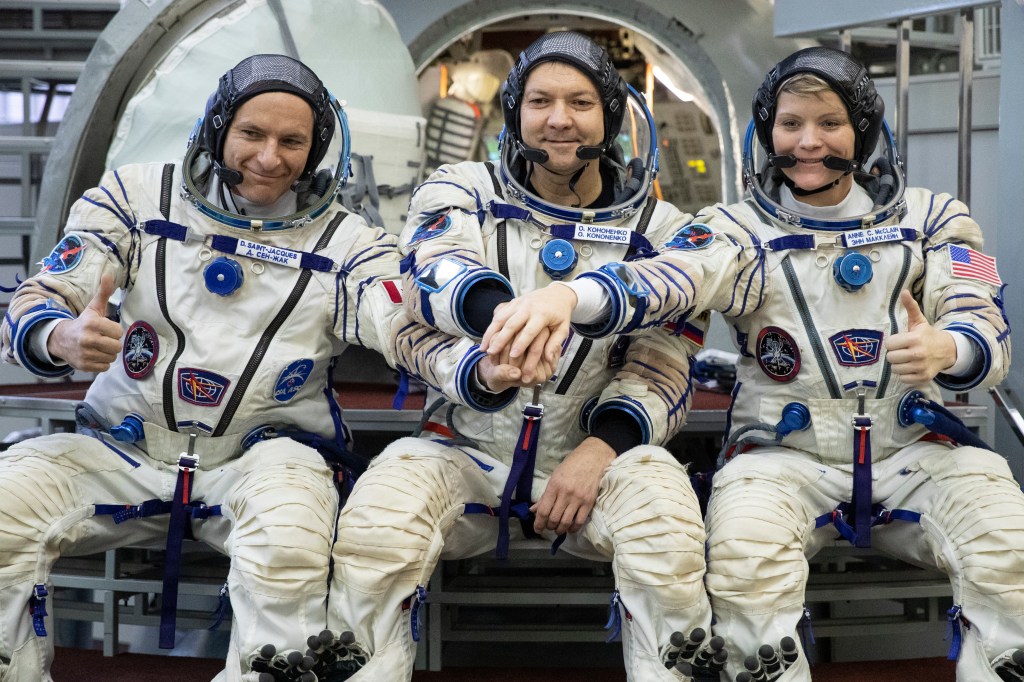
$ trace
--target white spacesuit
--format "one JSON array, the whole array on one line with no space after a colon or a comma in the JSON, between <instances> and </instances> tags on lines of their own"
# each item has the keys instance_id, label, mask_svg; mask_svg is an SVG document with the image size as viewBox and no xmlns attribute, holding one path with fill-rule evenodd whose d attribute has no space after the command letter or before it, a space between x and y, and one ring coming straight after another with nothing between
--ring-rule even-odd
<instances>
[{"instance_id":1,"label":"white spacesuit","mask_svg":"<svg viewBox=\"0 0 1024 682\"><path fill-rule=\"evenodd\" d=\"M543 496L557 467L605 420L618 420L619 432L636 434L604 472L593 510L578 532L569 532L560 546L572 554L611 562L617 584L611 607L621 618L627 678L636 682L687 679L670 667L679 648L670 645L670 634L709 627L710 613L702 582L704 536L699 506L683 467L660 445L676 432L691 397L689 358L704 333L701 320L619 341L572 338L564 347L553 378L534 390L489 393L476 383L475 368L483 356L476 343L491 313L474 319L473 297L492 297L490 304L649 249L649 242L665 241L689 218L649 194L657 160L653 124L639 97L628 92L603 50L579 34L548 34L524 52L502 91L506 120L501 164L466 162L441 167L414 193L408 225L402 236L407 306L420 324L398 331L397 354L431 388L428 405L440 396L421 439L405 438L390 445L360 479L340 519L329 618L332 629L351 630L372 654L368 665L351 680L410 680L417 627L416 611L437 561L495 551L502 557L520 528L532 535L529 507ZM598 86L603 104L605 140L587 159L601 164L609 200L597 209L556 205L540 197L524 179L526 168L545 152L524 146L516 120L526 78L531 69L550 60L571 64ZM642 131L634 142L642 154L626 169L619 149L611 145L625 115ZM421 351L444 332L461 338L444 359Z\"/></svg>"},{"instance_id":2,"label":"white spacesuit","mask_svg":"<svg viewBox=\"0 0 1024 682\"><path fill-rule=\"evenodd\" d=\"M330 552L340 500L335 473L317 450L342 452L349 438L330 386L334 359L350 342L387 352L390 322L401 312L396 240L333 203L348 166L348 132L343 112L310 69L282 55L256 55L226 73L193 134L183 164L132 164L109 172L73 206L64 237L36 275L18 287L3 325L3 357L44 378L68 374L73 368L47 356L40 330L53 321L77 319L93 298L102 274L112 275L123 296L118 310L124 348L110 369L99 374L86 394L81 434L56 434L18 443L0 457L0 681L17 682L48 680L54 640L45 605L50 570L58 556L92 553L131 544L167 544L169 574L186 532L232 557L228 581L234 621L226 669L218 679L241 680L249 653L270 641L280 648L305 648L305 635L324 628ZM237 209L246 198L229 192L251 168L230 169L219 156L233 116L262 93L296 94L313 108L314 142L299 182L276 203ZM161 647L174 645L173 582L165 583ZM342 138L335 172L316 170L335 131ZM263 129L245 135L272 135Z\"/></svg>"},{"instance_id":3,"label":"white spacesuit","mask_svg":"<svg viewBox=\"0 0 1024 682\"><path fill-rule=\"evenodd\" d=\"M1007 372L1010 356L1009 329L1002 311L1001 284L994 260L981 253L982 233L964 205L948 195L903 186L899 163L882 119L883 105L863 67L843 52L812 47L790 56L771 71L754 101L754 119L747 134L745 170L752 197L738 204L706 208L659 249L658 258L607 266L584 276L602 285L607 315L574 316L576 330L597 338L672 323L715 309L726 317L741 355L730 416L729 460L715 476L708 518L708 588L716 621L714 629L730 646L729 673L742 676L748 656L757 678L757 652L764 646L768 679L810 680L810 668L795 647L810 557L839 533L858 546L872 546L913 563L934 566L949 575L956 605L952 613L960 680L1020 679L1024 672L1007 661L1024 641L1024 498L1005 461L941 414L939 387L960 391L997 384ZM894 336L919 329L952 333L957 362L930 380L915 381L895 371ZM781 123L775 121L781 83L800 74L814 74L849 118L826 108L823 116L790 111ZM805 125L818 127L815 140L791 152L773 149L773 124L799 130ZM820 187L795 187L781 171L796 166L838 170ZM820 139L847 127L854 158L823 156ZM856 180L840 203L817 202L812 195L834 190L852 172ZM802 95L789 101L825 102L816 96ZM922 424L947 424L933 433ZM874 154L878 138L886 153Z\"/></svg>"}]
</instances>

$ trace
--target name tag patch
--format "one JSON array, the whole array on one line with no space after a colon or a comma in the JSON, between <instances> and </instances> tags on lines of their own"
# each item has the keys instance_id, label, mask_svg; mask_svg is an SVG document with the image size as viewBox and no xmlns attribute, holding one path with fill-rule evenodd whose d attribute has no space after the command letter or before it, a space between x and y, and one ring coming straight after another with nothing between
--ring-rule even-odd
<instances>
[{"instance_id":1,"label":"name tag patch","mask_svg":"<svg viewBox=\"0 0 1024 682\"><path fill-rule=\"evenodd\" d=\"M294 268L300 268L302 253L287 249L268 245L239 238L234 254L259 260L283 265Z\"/></svg>"},{"instance_id":2,"label":"name tag patch","mask_svg":"<svg viewBox=\"0 0 1024 682\"><path fill-rule=\"evenodd\" d=\"M630 244L632 230L628 228L577 223L572 238L576 240L593 241L611 243Z\"/></svg>"}]
</instances>

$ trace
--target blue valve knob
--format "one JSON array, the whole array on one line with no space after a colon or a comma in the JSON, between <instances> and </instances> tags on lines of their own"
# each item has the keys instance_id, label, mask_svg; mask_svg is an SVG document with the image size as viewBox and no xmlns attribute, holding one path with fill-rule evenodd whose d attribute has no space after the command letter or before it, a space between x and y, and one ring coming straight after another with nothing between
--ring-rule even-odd
<instances>
[{"instance_id":1,"label":"blue valve knob","mask_svg":"<svg viewBox=\"0 0 1024 682\"><path fill-rule=\"evenodd\" d=\"M782 418L776 426L776 432L784 436L794 431L802 431L809 427L811 420L811 415L808 407L800 403L792 402L784 406L782 410Z\"/></svg>"},{"instance_id":2,"label":"blue valve knob","mask_svg":"<svg viewBox=\"0 0 1024 682\"><path fill-rule=\"evenodd\" d=\"M135 443L144 438L144 430L143 426L144 418L140 415L134 412L126 415L121 424L111 427L109 432L112 437L119 442L130 443Z\"/></svg>"},{"instance_id":3,"label":"blue valve knob","mask_svg":"<svg viewBox=\"0 0 1024 682\"><path fill-rule=\"evenodd\" d=\"M560 280L572 272L578 261L578 255L570 242L563 239L554 239L547 242L542 248L540 254L540 259L543 270L553 279Z\"/></svg>"},{"instance_id":4,"label":"blue valve knob","mask_svg":"<svg viewBox=\"0 0 1024 682\"><path fill-rule=\"evenodd\" d=\"M926 427L931 426L936 421L936 416L934 412L926 407L921 405L916 405L910 408L910 416L913 421Z\"/></svg>"},{"instance_id":5,"label":"blue valve knob","mask_svg":"<svg viewBox=\"0 0 1024 682\"><path fill-rule=\"evenodd\" d=\"M873 269L869 258L855 251L848 251L841 256L837 258L833 265L833 276L840 287L850 292L856 292L872 279Z\"/></svg>"},{"instance_id":6,"label":"blue valve knob","mask_svg":"<svg viewBox=\"0 0 1024 682\"><path fill-rule=\"evenodd\" d=\"M228 296L234 293L242 284L244 277L243 269L238 262L225 256L221 256L211 261L204 270L204 276L205 284L209 291L221 296Z\"/></svg>"}]
</instances>

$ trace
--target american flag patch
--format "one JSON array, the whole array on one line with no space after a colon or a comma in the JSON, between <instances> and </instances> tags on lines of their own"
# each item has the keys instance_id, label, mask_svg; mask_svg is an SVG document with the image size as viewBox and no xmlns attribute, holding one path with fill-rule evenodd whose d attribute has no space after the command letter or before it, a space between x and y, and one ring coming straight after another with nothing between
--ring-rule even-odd
<instances>
[{"instance_id":1,"label":"american flag patch","mask_svg":"<svg viewBox=\"0 0 1024 682\"><path fill-rule=\"evenodd\" d=\"M951 272L954 276L978 280L992 284L997 287L1001 286L1002 282L996 269L996 259L969 248L955 245L948 245L951 261Z\"/></svg>"},{"instance_id":2,"label":"american flag patch","mask_svg":"<svg viewBox=\"0 0 1024 682\"><path fill-rule=\"evenodd\" d=\"M380 283L393 304L401 304L403 300L400 286L398 280L382 280Z\"/></svg>"}]
</instances>

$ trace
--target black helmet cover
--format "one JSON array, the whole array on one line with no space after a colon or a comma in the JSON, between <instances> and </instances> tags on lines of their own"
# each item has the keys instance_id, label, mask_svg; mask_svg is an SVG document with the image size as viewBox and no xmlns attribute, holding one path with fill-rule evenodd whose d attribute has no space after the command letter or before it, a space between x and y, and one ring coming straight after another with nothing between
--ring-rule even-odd
<instances>
[{"instance_id":1,"label":"black helmet cover","mask_svg":"<svg viewBox=\"0 0 1024 682\"><path fill-rule=\"evenodd\" d=\"M505 134L511 137L518 148L527 149L523 142L520 124L520 109L528 73L541 63L557 61L571 65L583 72L596 86L602 105L604 116L604 138L600 147L588 157L594 159L607 151L620 131L625 113L628 92L626 84L615 68L608 53L588 37L576 32L557 32L543 35L524 50L502 86L501 101L505 124Z\"/></svg>"},{"instance_id":2,"label":"black helmet cover","mask_svg":"<svg viewBox=\"0 0 1024 682\"><path fill-rule=\"evenodd\" d=\"M300 179L309 178L326 155L335 127L335 115L330 104L328 92L321 81L313 71L301 62L285 55L273 54L257 54L244 59L220 78L216 91L208 98L200 132L199 140L202 150L209 152L217 163L222 163L224 141L231 121L240 106L246 101L257 95L268 92L284 92L293 94L303 99L311 106L314 116L312 143L309 155Z\"/></svg>"},{"instance_id":3,"label":"black helmet cover","mask_svg":"<svg viewBox=\"0 0 1024 682\"><path fill-rule=\"evenodd\" d=\"M876 147L884 118L884 104L864 66L846 52L825 47L810 47L791 54L770 70L752 101L753 122L759 141L770 156L774 154L771 131L775 120L777 101L780 86L795 75L805 73L816 75L825 81L844 103L855 131L854 159L863 169Z\"/></svg>"}]
</instances>

